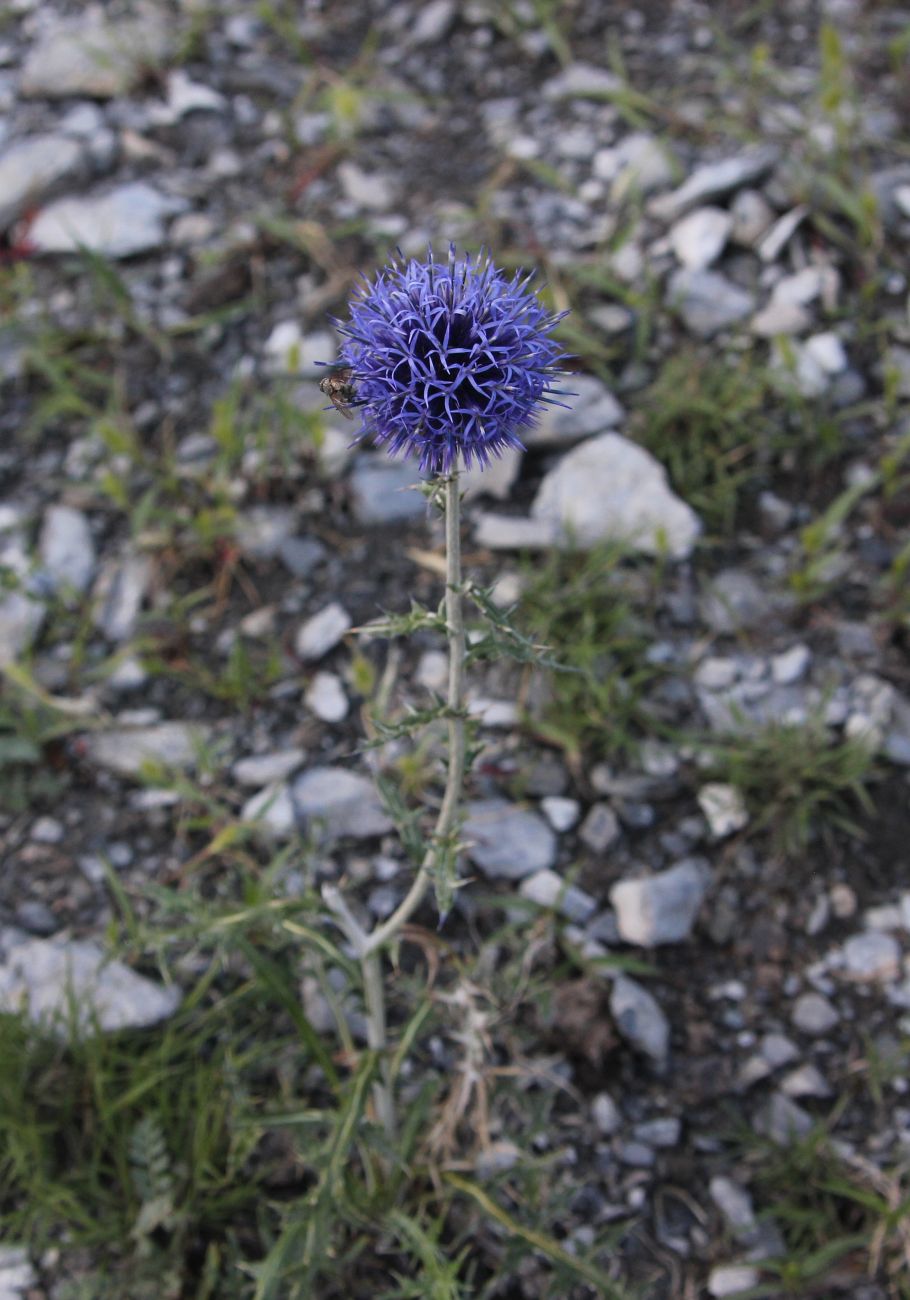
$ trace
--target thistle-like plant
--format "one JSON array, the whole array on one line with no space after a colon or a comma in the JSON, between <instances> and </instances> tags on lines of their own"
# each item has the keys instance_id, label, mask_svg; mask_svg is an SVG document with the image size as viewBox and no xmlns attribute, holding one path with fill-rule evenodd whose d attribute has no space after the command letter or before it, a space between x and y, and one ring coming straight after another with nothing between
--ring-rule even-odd
<instances>
[{"instance_id":1,"label":"thistle-like plant","mask_svg":"<svg viewBox=\"0 0 910 1300\"><path fill-rule=\"evenodd\" d=\"M445 512L446 592L438 623L445 628L449 654L447 699L435 716L446 718L448 738L446 786L419 868L405 898L388 918L370 932L363 928L336 887L328 886L323 893L362 966L370 1047L381 1055L383 1073L375 1094L378 1116L390 1137L395 1129L394 1097L386 1058L387 1032L380 952L393 942L435 881L438 898L448 898L457 868L458 818L467 754L464 693L466 651L460 547L459 468L486 465L507 448L522 448L521 434L535 423L542 402L558 402L561 351L550 332L560 317L548 312L531 287L531 276L506 278L486 255L457 257L452 245L446 263L437 262L429 250L426 261L397 261L360 286L351 301L349 322L335 322L344 338L340 362L343 384L363 422L357 436L418 461L421 471L431 476L429 494ZM494 620L491 635L513 650L522 644ZM497 616L480 592L472 594L482 614Z\"/></svg>"}]
</instances>

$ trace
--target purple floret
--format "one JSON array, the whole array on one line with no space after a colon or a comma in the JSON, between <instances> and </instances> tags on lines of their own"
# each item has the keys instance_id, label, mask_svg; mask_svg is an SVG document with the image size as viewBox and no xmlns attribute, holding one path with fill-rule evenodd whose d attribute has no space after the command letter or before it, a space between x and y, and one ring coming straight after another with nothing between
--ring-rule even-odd
<instances>
[{"instance_id":1,"label":"purple floret","mask_svg":"<svg viewBox=\"0 0 910 1300\"><path fill-rule=\"evenodd\" d=\"M529 286L531 277L506 279L487 256L457 258L451 245L447 265L435 262L429 250L427 262L396 262L359 288L350 305L350 322L337 324L344 337L341 362L349 368L363 423L358 435L385 446L390 453L416 456L424 473L445 474L457 468L459 455L467 468L476 462L482 467L508 447L522 448L521 432L535 423L539 402L553 402L563 352L548 333L562 316L548 313Z\"/></svg>"}]
</instances>

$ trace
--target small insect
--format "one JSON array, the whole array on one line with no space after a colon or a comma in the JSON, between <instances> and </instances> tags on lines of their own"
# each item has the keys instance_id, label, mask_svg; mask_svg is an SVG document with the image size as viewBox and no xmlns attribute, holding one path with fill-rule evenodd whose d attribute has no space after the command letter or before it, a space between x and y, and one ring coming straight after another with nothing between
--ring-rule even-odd
<instances>
[{"instance_id":1,"label":"small insect","mask_svg":"<svg viewBox=\"0 0 910 1300\"><path fill-rule=\"evenodd\" d=\"M329 373L319 383L320 390L347 419L354 419L353 412L349 409L355 400L355 389L352 379L353 369L349 367Z\"/></svg>"}]
</instances>

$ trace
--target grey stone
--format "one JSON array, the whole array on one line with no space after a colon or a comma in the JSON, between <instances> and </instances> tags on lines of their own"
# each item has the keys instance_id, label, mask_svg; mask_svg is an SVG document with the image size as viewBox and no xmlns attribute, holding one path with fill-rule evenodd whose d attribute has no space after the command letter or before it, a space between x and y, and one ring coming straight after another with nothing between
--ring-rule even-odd
<instances>
[{"instance_id":1,"label":"grey stone","mask_svg":"<svg viewBox=\"0 0 910 1300\"><path fill-rule=\"evenodd\" d=\"M278 554L289 571L296 577L307 577L316 566L326 558L326 548L318 539L293 536L284 540L279 547Z\"/></svg>"},{"instance_id":2,"label":"grey stone","mask_svg":"<svg viewBox=\"0 0 910 1300\"><path fill-rule=\"evenodd\" d=\"M710 1295L720 1300L751 1292L760 1283L760 1271L750 1264L726 1264L713 1267L708 1277L708 1290Z\"/></svg>"},{"instance_id":3,"label":"grey stone","mask_svg":"<svg viewBox=\"0 0 910 1300\"><path fill-rule=\"evenodd\" d=\"M611 181L610 202L612 206L619 206L631 195L647 195L670 184L674 176L673 161L663 144L648 133L634 132L626 136L611 152L615 159L615 172L603 178ZM599 155L595 155L593 173L598 176L597 159Z\"/></svg>"},{"instance_id":4,"label":"grey stone","mask_svg":"<svg viewBox=\"0 0 910 1300\"><path fill-rule=\"evenodd\" d=\"M86 164L85 152L81 143L65 136L42 134L16 141L0 154L0 230L5 230L29 208L43 201L57 188L67 181L78 178L84 171Z\"/></svg>"},{"instance_id":5,"label":"grey stone","mask_svg":"<svg viewBox=\"0 0 910 1300\"><path fill-rule=\"evenodd\" d=\"M455 6L452 0L430 0L427 4L421 6L408 38L411 45L418 46L431 45L441 40L447 33L455 17Z\"/></svg>"},{"instance_id":6,"label":"grey stone","mask_svg":"<svg viewBox=\"0 0 910 1300\"><path fill-rule=\"evenodd\" d=\"M144 598L152 577L152 563L148 556L128 552L123 560L106 566L102 571L96 584L94 594L95 604L94 623L108 640L119 643L130 638L134 633Z\"/></svg>"},{"instance_id":7,"label":"grey stone","mask_svg":"<svg viewBox=\"0 0 910 1300\"><path fill-rule=\"evenodd\" d=\"M833 1096L833 1089L815 1065L810 1063L805 1063L788 1074L781 1080L781 1091L790 1098L808 1097L825 1098Z\"/></svg>"},{"instance_id":8,"label":"grey stone","mask_svg":"<svg viewBox=\"0 0 910 1300\"><path fill-rule=\"evenodd\" d=\"M208 728L177 721L169 721L143 726L125 726L92 733L83 739L87 758L97 765L122 776L138 776L148 764L175 768L188 769L195 766L200 746L205 742Z\"/></svg>"},{"instance_id":9,"label":"grey stone","mask_svg":"<svg viewBox=\"0 0 910 1300\"><path fill-rule=\"evenodd\" d=\"M755 1120L755 1129L762 1135L767 1137L778 1145L786 1146L809 1135L813 1127L812 1117L782 1092L775 1092L761 1109Z\"/></svg>"},{"instance_id":10,"label":"grey stone","mask_svg":"<svg viewBox=\"0 0 910 1300\"><path fill-rule=\"evenodd\" d=\"M632 548L652 554L668 554L674 558L686 558L691 552L701 527L696 514L670 490L663 467L644 449L618 434L608 433L585 441L569 453L544 477L532 507L532 519L548 527L557 543L588 547L607 540L627 543Z\"/></svg>"},{"instance_id":11,"label":"grey stone","mask_svg":"<svg viewBox=\"0 0 910 1300\"><path fill-rule=\"evenodd\" d=\"M775 607L775 602L764 587L747 572L737 569L727 569L718 574L707 587L700 601L700 611L703 618L713 632L720 634L727 634L761 625L767 622Z\"/></svg>"},{"instance_id":12,"label":"grey stone","mask_svg":"<svg viewBox=\"0 0 910 1300\"><path fill-rule=\"evenodd\" d=\"M88 520L83 512L64 505L53 505L45 513L39 547L42 564L58 588L70 588L80 593L87 589L94 575L96 564L96 552Z\"/></svg>"},{"instance_id":13,"label":"grey stone","mask_svg":"<svg viewBox=\"0 0 910 1300\"><path fill-rule=\"evenodd\" d=\"M348 715L349 703L341 680L336 674L328 672L318 672L314 676L307 689L305 696L306 704L319 719L329 724L340 722Z\"/></svg>"},{"instance_id":14,"label":"grey stone","mask_svg":"<svg viewBox=\"0 0 910 1300\"><path fill-rule=\"evenodd\" d=\"M774 221L774 212L761 192L753 189L743 189L736 194L730 206L730 211L733 222L730 234L731 242L753 249Z\"/></svg>"},{"instance_id":15,"label":"grey stone","mask_svg":"<svg viewBox=\"0 0 910 1300\"><path fill-rule=\"evenodd\" d=\"M793 646L787 650L771 657L772 679L779 685L791 685L801 680L805 675L811 661L811 653L808 647L801 643Z\"/></svg>"},{"instance_id":16,"label":"grey stone","mask_svg":"<svg viewBox=\"0 0 910 1300\"><path fill-rule=\"evenodd\" d=\"M621 1128L622 1118L620 1110L608 1093L600 1092L594 1098L592 1104L592 1116L599 1132L606 1137L614 1134Z\"/></svg>"},{"instance_id":17,"label":"grey stone","mask_svg":"<svg viewBox=\"0 0 910 1300\"><path fill-rule=\"evenodd\" d=\"M648 947L688 940L712 877L710 867L702 858L688 858L669 869L649 877L621 881L610 889L610 900L616 912L619 932L625 942Z\"/></svg>"},{"instance_id":18,"label":"grey stone","mask_svg":"<svg viewBox=\"0 0 910 1300\"><path fill-rule=\"evenodd\" d=\"M844 945L842 952L845 977L856 982L890 982L899 978L901 953L899 943L889 934L870 931L850 937Z\"/></svg>"},{"instance_id":19,"label":"grey stone","mask_svg":"<svg viewBox=\"0 0 910 1300\"><path fill-rule=\"evenodd\" d=\"M180 1004L181 994L175 986L168 988L142 977L117 960L108 960L102 950L92 941L58 939L32 939L13 948L0 968L0 1009L7 1013L25 1012L32 1023L39 1024L61 1036L66 1036L73 1016L79 1032L91 1032L95 1025L106 1032L152 1025L170 1016Z\"/></svg>"},{"instance_id":20,"label":"grey stone","mask_svg":"<svg viewBox=\"0 0 910 1300\"><path fill-rule=\"evenodd\" d=\"M47 254L74 253L85 249L113 259L123 259L159 248L165 241L165 220L185 207L185 201L163 194L144 181L130 181L106 192L59 199L41 210L30 229L29 238L38 253Z\"/></svg>"},{"instance_id":21,"label":"grey stone","mask_svg":"<svg viewBox=\"0 0 910 1300\"><path fill-rule=\"evenodd\" d=\"M902 163L878 171L870 175L867 182L869 188L876 198L878 211L882 221L889 230L898 230L905 218L901 203L898 200L898 192L910 183L910 164Z\"/></svg>"},{"instance_id":22,"label":"grey stone","mask_svg":"<svg viewBox=\"0 0 910 1300\"><path fill-rule=\"evenodd\" d=\"M803 205L799 205L781 216L765 234L758 246L758 253L763 262L772 263L777 260L799 226L808 214L808 208Z\"/></svg>"},{"instance_id":23,"label":"grey stone","mask_svg":"<svg viewBox=\"0 0 910 1300\"><path fill-rule=\"evenodd\" d=\"M716 272L705 270L692 270L684 267L677 270L668 281L666 298L669 306L679 313L687 329L699 338L708 339L752 314L755 306L752 295Z\"/></svg>"},{"instance_id":24,"label":"grey stone","mask_svg":"<svg viewBox=\"0 0 910 1300\"><path fill-rule=\"evenodd\" d=\"M778 336L790 336L805 332L811 325L812 318L805 308L796 303L790 303L773 298L770 302L754 316L750 324L750 331L760 338L772 338Z\"/></svg>"},{"instance_id":25,"label":"grey stone","mask_svg":"<svg viewBox=\"0 0 910 1300\"><path fill-rule=\"evenodd\" d=\"M603 853L618 839L621 833L618 820L613 810L607 803L598 802L591 807L580 828L579 835L584 844L595 853Z\"/></svg>"},{"instance_id":26,"label":"grey stone","mask_svg":"<svg viewBox=\"0 0 910 1300\"><path fill-rule=\"evenodd\" d=\"M297 525L297 513L290 506L253 506L239 515L236 528L236 541L239 548L245 555L255 559L271 559L280 553L282 549L294 536Z\"/></svg>"},{"instance_id":27,"label":"grey stone","mask_svg":"<svg viewBox=\"0 0 910 1300\"><path fill-rule=\"evenodd\" d=\"M610 1001L611 1011L619 1033L636 1049L648 1057L661 1070L668 1062L670 1031L666 1017L654 997L636 981L627 976L620 976L615 979L611 990Z\"/></svg>"},{"instance_id":28,"label":"grey stone","mask_svg":"<svg viewBox=\"0 0 910 1300\"><path fill-rule=\"evenodd\" d=\"M319 330L304 334L298 321L290 319L278 322L273 328L263 346L265 370L270 374L310 376L314 378L326 372L320 366L335 354L338 345L334 334L327 330ZM329 404L322 402L317 409Z\"/></svg>"},{"instance_id":29,"label":"grey stone","mask_svg":"<svg viewBox=\"0 0 910 1300\"><path fill-rule=\"evenodd\" d=\"M760 1055L772 1071L792 1062L798 1058L799 1050L795 1044L783 1034L772 1032L763 1036L760 1045Z\"/></svg>"},{"instance_id":30,"label":"grey stone","mask_svg":"<svg viewBox=\"0 0 910 1300\"><path fill-rule=\"evenodd\" d=\"M255 824L257 829L269 837L277 839L291 838L297 830L297 815L290 788L287 782L277 780L271 782L263 789L248 799L244 804L240 814L241 821Z\"/></svg>"},{"instance_id":31,"label":"grey stone","mask_svg":"<svg viewBox=\"0 0 910 1300\"><path fill-rule=\"evenodd\" d=\"M305 622L299 629L295 638L295 652L305 662L313 662L322 658L339 644L352 625L352 621L346 610L337 602L332 602Z\"/></svg>"},{"instance_id":32,"label":"grey stone","mask_svg":"<svg viewBox=\"0 0 910 1300\"><path fill-rule=\"evenodd\" d=\"M31 644L41 627L47 612L42 603L17 590L11 590L0 594L0 669L14 662Z\"/></svg>"},{"instance_id":33,"label":"grey stone","mask_svg":"<svg viewBox=\"0 0 910 1300\"><path fill-rule=\"evenodd\" d=\"M696 209L680 220L671 228L669 236L674 253L681 264L692 270L702 270L713 264L722 253L732 226L732 218L729 212L719 208L710 206Z\"/></svg>"},{"instance_id":34,"label":"grey stone","mask_svg":"<svg viewBox=\"0 0 910 1300\"><path fill-rule=\"evenodd\" d=\"M562 833L571 829L577 822L580 815L580 806L577 800L563 796L553 795L541 798L541 810L555 831Z\"/></svg>"},{"instance_id":35,"label":"grey stone","mask_svg":"<svg viewBox=\"0 0 910 1300\"><path fill-rule=\"evenodd\" d=\"M32 1288L38 1286L38 1278L32 1265L26 1247L10 1246L0 1246L0 1300L25 1300L28 1295L32 1294Z\"/></svg>"},{"instance_id":36,"label":"grey stone","mask_svg":"<svg viewBox=\"0 0 910 1300\"><path fill-rule=\"evenodd\" d=\"M239 760L232 766L232 776L241 785L258 788L287 778L303 764L306 754L302 748L290 748L252 756Z\"/></svg>"},{"instance_id":37,"label":"grey stone","mask_svg":"<svg viewBox=\"0 0 910 1300\"><path fill-rule=\"evenodd\" d=\"M682 1126L680 1119L670 1116L653 1119L636 1124L634 1130L634 1135L637 1141L661 1149L669 1149L678 1145L680 1139Z\"/></svg>"},{"instance_id":38,"label":"grey stone","mask_svg":"<svg viewBox=\"0 0 910 1300\"><path fill-rule=\"evenodd\" d=\"M697 795L697 800L708 824L712 835L716 839L723 839L748 825L749 817L742 794L738 788L727 783L711 782L700 788Z\"/></svg>"},{"instance_id":39,"label":"grey stone","mask_svg":"<svg viewBox=\"0 0 910 1300\"><path fill-rule=\"evenodd\" d=\"M744 150L741 154L720 161L707 163L697 168L678 189L651 201L650 210L659 217L672 220L700 204L719 198L732 191L754 182L767 173L777 160L777 150L766 145Z\"/></svg>"},{"instance_id":40,"label":"grey stone","mask_svg":"<svg viewBox=\"0 0 910 1300\"><path fill-rule=\"evenodd\" d=\"M555 100L563 98L608 97L622 89L622 82L616 75L600 67L582 62L574 62L549 79L543 86L543 94L546 99Z\"/></svg>"},{"instance_id":41,"label":"grey stone","mask_svg":"<svg viewBox=\"0 0 910 1300\"><path fill-rule=\"evenodd\" d=\"M537 424L521 434L527 447L569 446L585 438L608 431L621 424L625 417L623 408L603 382L593 376L574 374L565 380L565 387L574 395L565 397L566 407L548 404L541 411Z\"/></svg>"},{"instance_id":42,"label":"grey stone","mask_svg":"<svg viewBox=\"0 0 910 1300\"><path fill-rule=\"evenodd\" d=\"M839 1014L830 1002L820 994L813 992L807 992L799 997L794 1004L791 1018L795 1027L807 1034L814 1036L822 1036L827 1033L839 1023Z\"/></svg>"},{"instance_id":43,"label":"grey stone","mask_svg":"<svg viewBox=\"0 0 910 1300\"><path fill-rule=\"evenodd\" d=\"M650 1146L638 1141L625 1141L618 1144L617 1153L619 1160L624 1164L634 1168L652 1168L656 1162L656 1157L654 1151Z\"/></svg>"},{"instance_id":44,"label":"grey stone","mask_svg":"<svg viewBox=\"0 0 910 1300\"><path fill-rule=\"evenodd\" d=\"M359 208L377 212L387 212L394 205L396 196L394 185L388 176L374 172L367 172L351 161L344 161L337 168L337 175L344 193L348 200Z\"/></svg>"},{"instance_id":45,"label":"grey stone","mask_svg":"<svg viewBox=\"0 0 910 1300\"><path fill-rule=\"evenodd\" d=\"M523 879L539 871L553 868L557 853L556 836L545 820L538 815L500 798L468 802L462 833L469 857L486 875L495 879Z\"/></svg>"},{"instance_id":46,"label":"grey stone","mask_svg":"<svg viewBox=\"0 0 910 1300\"><path fill-rule=\"evenodd\" d=\"M356 458L350 477L351 507L357 522L364 525L379 525L415 521L427 518L427 502L418 487L421 481L419 472L411 460L397 461L379 454L363 454Z\"/></svg>"},{"instance_id":47,"label":"grey stone","mask_svg":"<svg viewBox=\"0 0 910 1300\"><path fill-rule=\"evenodd\" d=\"M93 98L108 98L124 94L148 69L157 67L166 59L173 45L175 29L163 9L144 6L130 18L107 19L99 6L89 6L82 14L71 20L56 19L29 50L22 69L20 91L24 96L58 98L84 95Z\"/></svg>"},{"instance_id":48,"label":"grey stone","mask_svg":"<svg viewBox=\"0 0 910 1300\"><path fill-rule=\"evenodd\" d=\"M292 797L298 816L306 826L330 839L345 837L364 839L376 837L394 829L394 824L383 807L374 783L366 776L339 767L316 767L305 772L295 780L291 788Z\"/></svg>"},{"instance_id":49,"label":"grey stone","mask_svg":"<svg viewBox=\"0 0 910 1300\"><path fill-rule=\"evenodd\" d=\"M560 545L562 534L550 520L541 520L520 516L502 515L485 511L476 518L475 537L478 545L493 550L541 550Z\"/></svg>"},{"instance_id":50,"label":"grey stone","mask_svg":"<svg viewBox=\"0 0 910 1300\"><path fill-rule=\"evenodd\" d=\"M485 495L498 500L506 500L519 474L523 458L521 449L513 447L505 447L500 455L492 458L484 468L475 462L469 470L462 470L459 483L464 500L470 500L478 496Z\"/></svg>"},{"instance_id":51,"label":"grey stone","mask_svg":"<svg viewBox=\"0 0 910 1300\"><path fill-rule=\"evenodd\" d=\"M728 1177L720 1175L710 1178L709 1191L711 1198L721 1213L728 1228L739 1242L748 1243L754 1236L758 1228L751 1197L748 1191Z\"/></svg>"},{"instance_id":52,"label":"grey stone","mask_svg":"<svg viewBox=\"0 0 910 1300\"><path fill-rule=\"evenodd\" d=\"M598 902L586 892L562 879L555 871L545 869L536 872L522 880L519 890L521 896L544 908L556 910L574 924L582 924L588 920L596 910Z\"/></svg>"},{"instance_id":53,"label":"grey stone","mask_svg":"<svg viewBox=\"0 0 910 1300\"><path fill-rule=\"evenodd\" d=\"M36 819L30 830L30 839L35 842L46 844L60 844L65 836L65 828L61 822L51 816L43 816Z\"/></svg>"}]
</instances>

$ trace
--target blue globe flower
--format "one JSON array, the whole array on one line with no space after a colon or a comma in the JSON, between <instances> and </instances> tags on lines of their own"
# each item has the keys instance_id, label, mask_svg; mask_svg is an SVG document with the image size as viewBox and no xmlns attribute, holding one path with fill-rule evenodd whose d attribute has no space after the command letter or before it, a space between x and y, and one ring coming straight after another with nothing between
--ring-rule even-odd
<instances>
[{"instance_id":1,"label":"blue globe flower","mask_svg":"<svg viewBox=\"0 0 910 1300\"><path fill-rule=\"evenodd\" d=\"M508 447L522 447L521 431L533 425L541 402L555 402L558 363L566 356L548 333L562 316L548 313L529 284L532 276L507 278L486 255L457 257L451 245L447 265L434 261L431 249L425 262L399 260L362 285L351 301L349 323L335 322L345 339L341 351L343 366L351 368L350 382L363 422L357 438L369 437L391 453L416 456L424 473L445 474L458 467L459 456L468 469L475 462L482 467Z\"/></svg>"}]
</instances>

